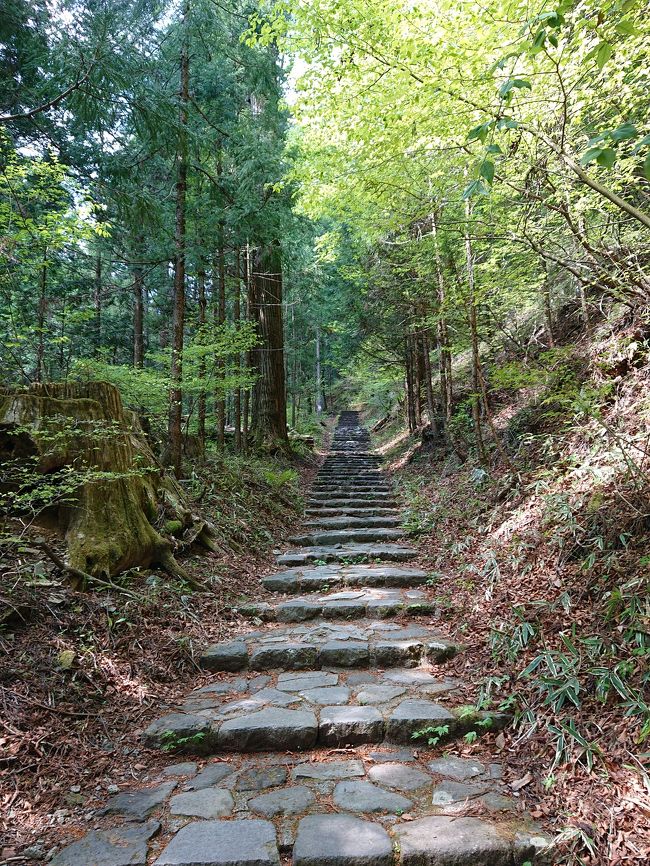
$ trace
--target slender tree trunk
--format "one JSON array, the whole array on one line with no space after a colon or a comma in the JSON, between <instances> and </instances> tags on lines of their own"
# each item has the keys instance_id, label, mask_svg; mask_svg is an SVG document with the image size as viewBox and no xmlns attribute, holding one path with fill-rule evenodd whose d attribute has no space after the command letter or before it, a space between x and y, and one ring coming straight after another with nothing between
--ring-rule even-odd
<instances>
[{"instance_id":1,"label":"slender tree trunk","mask_svg":"<svg viewBox=\"0 0 650 866\"><path fill-rule=\"evenodd\" d=\"M47 313L47 281L48 259L48 249L46 245L43 250L43 255L40 269L38 315L37 318L38 338L35 377L35 381L39 383L44 380L45 338L45 328Z\"/></svg>"},{"instance_id":2,"label":"slender tree trunk","mask_svg":"<svg viewBox=\"0 0 650 866\"><path fill-rule=\"evenodd\" d=\"M136 264L133 269L133 297L134 307L133 311L134 321L134 330L133 353L134 366L141 369L144 365L144 279L142 265ZM138 244L138 250L142 249L140 241Z\"/></svg>"},{"instance_id":3,"label":"slender tree trunk","mask_svg":"<svg viewBox=\"0 0 650 866\"><path fill-rule=\"evenodd\" d=\"M468 297L468 314L471 340L472 360L472 413L477 450L480 462L484 464L488 463L481 427L480 409L481 395L481 386L480 357L475 290L474 263L469 230L470 226L471 210L469 199L465 203L465 243Z\"/></svg>"},{"instance_id":4,"label":"slender tree trunk","mask_svg":"<svg viewBox=\"0 0 650 866\"><path fill-rule=\"evenodd\" d=\"M184 1L182 26L184 30L180 61L180 77L179 138L176 193L175 234L175 249L174 295L172 318L172 349L170 373L170 404L168 434L171 461L176 477L181 477L182 461L182 356L184 344L185 291L186 221L186 204L188 165L188 146L187 135L189 92L189 59L187 33L187 28L189 13L189 0Z\"/></svg>"},{"instance_id":5,"label":"slender tree trunk","mask_svg":"<svg viewBox=\"0 0 650 866\"><path fill-rule=\"evenodd\" d=\"M198 366L198 377L201 384L198 398L197 417L197 432L201 454L205 453L206 435L206 359L202 354ZM198 306L198 325L201 336L200 341L202 345L205 341L205 328L207 320L206 275L205 264L201 262L197 274Z\"/></svg>"},{"instance_id":6,"label":"slender tree trunk","mask_svg":"<svg viewBox=\"0 0 650 866\"><path fill-rule=\"evenodd\" d=\"M437 225L437 217L435 211L431 215L432 232L434 236L435 263L437 280L438 320L437 331L437 337L439 349L439 372L441 396L445 420L445 425L448 437L451 442L450 432L453 410L453 383L451 361L451 355L446 315L446 290L440 252L438 244Z\"/></svg>"},{"instance_id":7,"label":"slender tree trunk","mask_svg":"<svg viewBox=\"0 0 650 866\"><path fill-rule=\"evenodd\" d=\"M429 330L425 329L422 334L423 356L425 371L425 378L426 396L429 419L429 423L433 432L438 433L437 414L433 391L431 362L430 355L430 349Z\"/></svg>"},{"instance_id":8,"label":"slender tree trunk","mask_svg":"<svg viewBox=\"0 0 650 866\"><path fill-rule=\"evenodd\" d=\"M284 341L282 307L282 275L279 243L263 248L257 252L251 281L255 288L255 303L253 311L261 342L254 352L257 356L259 376L255 393L254 434L258 443L273 446L287 447L288 443L286 416L286 397L284 355Z\"/></svg>"},{"instance_id":9,"label":"slender tree trunk","mask_svg":"<svg viewBox=\"0 0 650 866\"><path fill-rule=\"evenodd\" d=\"M292 346L291 373L291 426L295 431L297 418L297 353L295 315L294 307L292 304L291 309L291 324Z\"/></svg>"},{"instance_id":10,"label":"slender tree trunk","mask_svg":"<svg viewBox=\"0 0 650 866\"><path fill-rule=\"evenodd\" d=\"M407 420L409 433L413 433L417 427L416 420L414 386L414 371L412 341L412 335L406 335L406 361L405 365L406 371L406 386Z\"/></svg>"},{"instance_id":11,"label":"slender tree trunk","mask_svg":"<svg viewBox=\"0 0 650 866\"><path fill-rule=\"evenodd\" d=\"M225 255L224 225L220 223L218 234L217 265L218 273L218 293L216 309L216 322L218 329L222 329L226 319L226 290L225 286L226 280ZM225 362L223 358L217 358L217 376L218 386L221 390L217 397L216 405L217 413L217 442L220 448L224 448L225 442L226 400L223 391L223 382L225 371Z\"/></svg>"},{"instance_id":12,"label":"slender tree trunk","mask_svg":"<svg viewBox=\"0 0 650 866\"><path fill-rule=\"evenodd\" d=\"M102 269L102 257L101 250L98 248L96 252L95 263L94 296L94 353L97 357L100 351L102 339L102 282L103 278Z\"/></svg>"},{"instance_id":13,"label":"slender tree trunk","mask_svg":"<svg viewBox=\"0 0 650 866\"><path fill-rule=\"evenodd\" d=\"M544 258L543 263L545 274L544 282L541 289L542 297L542 302L547 342L548 346L552 348L554 344L553 322L552 315L550 276L548 263Z\"/></svg>"},{"instance_id":14,"label":"slender tree trunk","mask_svg":"<svg viewBox=\"0 0 650 866\"><path fill-rule=\"evenodd\" d=\"M321 416L323 409L322 384L321 353L321 335L320 326L316 326L316 333L315 372L316 386L315 403L317 416Z\"/></svg>"},{"instance_id":15,"label":"slender tree trunk","mask_svg":"<svg viewBox=\"0 0 650 866\"><path fill-rule=\"evenodd\" d=\"M240 452L242 448L242 434L241 430L242 422L241 387L239 380L242 370L242 361L241 354L238 354L235 363L236 368L235 371L238 381L235 387L234 394L233 410L234 418L234 444L236 452ZM241 250L238 248L235 255L235 284L233 310L234 326L239 330L241 323Z\"/></svg>"},{"instance_id":16,"label":"slender tree trunk","mask_svg":"<svg viewBox=\"0 0 650 866\"><path fill-rule=\"evenodd\" d=\"M246 391L244 404L245 434L246 445L250 444L250 433L255 428L256 418L256 401L255 397L258 386L259 374L259 354L256 347L247 351L247 368L253 379L253 385ZM256 325L256 335L259 340L259 329L257 325L257 315L256 284L253 278L253 258L254 250L247 244L247 319Z\"/></svg>"}]
</instances>

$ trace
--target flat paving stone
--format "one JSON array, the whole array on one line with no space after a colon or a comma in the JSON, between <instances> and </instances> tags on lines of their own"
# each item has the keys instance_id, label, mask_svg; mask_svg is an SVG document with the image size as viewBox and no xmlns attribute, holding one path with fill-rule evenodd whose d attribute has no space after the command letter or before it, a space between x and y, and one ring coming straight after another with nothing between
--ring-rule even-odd
<instances>
[{"instance_id":1,"label":"flat paving stone","mask_svg":"<svg viewBox=\"0 0 650 866\"><path fill-rule=\"evenodd\" d=\"M464 781L475 777L484 775L486 771L485 765L476 759L451 756L439 758L429 763L428 767L431 772L437 774L459 781Z\"/></svg>"},{"instance_id":2,"label":"flat paving stone","mask_svg":"<svg viewBox=\"0 0 650 866\"><path fill-rule=\"evenodd\" d=\"M185 792L173 796L170 801L170 814L208 819L224 817L231 814L234 804L232 794L228 790L217 788L206 788L200 790Z\"/></svg>"},{"instance_id":3,"label":"flat paving stone","mask_svg":"<svg viewBox=\"0 0 650 866\"><path fill-rule=\"evenodd\" d=\"M472 784L450 780L446 780L435 787L432 796L432 805L442 807L448 807L457 804L462 804L467 801L476 800L483 794L485 794L491 789L489 785Z\"/></svg>"},{"instance_id":4,"label":"flat paving stone","mask_svg":"<svg viewBox=\"0 0 650 866\"><path fill-rule=\"evenodd\" d=\"M208 670L223 671L239 671L246 667L248 656L246 645L240 641L230 641L232 642L223 643L208 647L199 660L202 667Z\"/></svg>"},{"instance_id":5,"label":"flat paving stone","mask_svg":"<svg viewBox=\"0 0 650 866\"><path fill-rule=\"evenodd\" d=\"M270 708L242 717L229 720L223 723L218 734L218 743L221 748L232 751L275 750L297 750L310 748L315 745L318 731L316 716L312 712L301 710L289 710L277 708Z\"/></svg>"},{"instance_id":6,"label":"flat paving stone","mask_svg":"<svg viewBox=\"0 0 650 866\"><path fill-rule=\"evenodd\" d=\"M406 693L406 688L397 686L384 685L372 683L364 686L357 694L356 698L359 704L366 705L384 704Z\"/></svg>"},{"instance_id":7,"label":"flat paving stone","mask_svg":"<svg viewBox=\"0 0 650 866\"><path fill-rule=\"evenodd\" d=\"M428 572L414 568L376 565L372 566L366 565L349 566L332 564L323 566L294 568L264 577L262 583L267 590L280 592L319 591L327 587L342 586L399 587L422 585L428 578Z\"/></svg>"},{"instance_id":8,"label":"flat paving stone","mask_svg":"<svg viewBox=\"0 0 650 866\"><path fill-rule=\"evenodd\" d=\"M410 767L404 764L387 762L371 768L368 773L370 780L391 789L404 792L417 791L433 785L433 781L430 775L415 767Z\"/></svg>"},{"instance_id":9,"label":"flat paving stone","mask_svg":"<svg viewBox=\"0 0 650 866\"><path fill-rule=\"evenodd\" d=\"M396 826L395 833L399 847L399 866L465 866L513 866L513 842L493 824L477 818L469 818L440 816L423 818Z\"/></svg>"},{"instance_id":10,"label":"flat paving stone","mask_svg":"<svg viewBox=\"0 0 650 866\"><path fill-rule=\"evenodd\" d=\"M230 764L224 763L212 763L203 768L196 776L185 784L184 790L191 791L197 791L202 789L209 788L215 785L233 774L234 769Z\"/></svg>"},{"instance_id":11,"label":"flat paving stone","mask_svg":"<svg viewBox=\"0 0 650 866\"><path fill-rule=\"evenodd\" d=\"M279 866L280 862L276 839L275 827L271 822L259 819L241 820L201 821L188 824L176 834L155 862L154 866Z\"/></svg>"},{"instance_id":12,"label":"flat paving stone","mask_svg":"<svg viewBox=\"0 0 650 866\"><path fill-rule=\"evenodd\" d=\"M307 788L303 786L296 786L267 793L248 800L248 807L253 811L266 817L271 818L281 815L287 816L304 813L315 801L314 794Z\"/></svg>"},{"instance_id":13,"label":"flat paving stone","mask_svg":"<svg viewBox=\"0 0 650 866\"><path fill-rule=\"evenodd\" d=\"M196 773L198 768L197 764L194 762L180 762L182 763L177 763L164 768L162 772L162 775L170 777L179 777L192 775Z\"/></svg>"},{"instance_id":14,"label":"flat paving stone","mask_svg":"<svg viewBox=\"0 0 650 866\"><path fill-rule=\"evenodd\" d=\"M160 828L159 821L150 821L143 824L126 824L107 830L93 831L64 848L54 856L50 862L51 866L104 866L145 866L147 858L147 842Z\"/></svg>"},{"instance_id":15,"label":"flat paving stone","mask_svg":"<svg viewBox=\"0 0 650 866\"><path fill-rule=\"evenodd\" d=\"M292 769L291 775L293 779L305 779L321 781L348 779L365 775L364 767L362 762L358 760L348 760L344 761L337 761L313 763L301 763Z\"/></svg>"},{"instance_id":16,"label":"flat paving stone","mask_svg":"<svg viewBox=\"0 0 650 866\"><path fill-rule=\"evenodd\" d=\"M242 771L238 776L233 788L238 791L257 791L281 785L287 780L288 773L286 768L281 766L271 766L267 767L255 767Z\"/></svg>"},{"instance_id":17,"label":"flat paving stone","mask_svg":"<svg viewBox=\"0 0 650 866\"><path fill-rule=\"evenodd\" d=\"M319 743L324 745L335 746L355 745L365 743L379 742L383 739L384 731L384 720L382 715L376 707L339 706L325 707L321 710L318 737Z\"/></svg>"},{"instance_id":18,"label":"flat paving stone","mask_svg":"<svg viewBox=\"0 0 650 866\"><path fill-rule=\"evenodd\" d=\"M144 822L151 814L157 808L163 803L175 788L177 784L174 780L151 788L124 791L111 798L99 814L112 815L120 815L131 821Z\"/></svg>"},{"instance_id":19,"label":"flat paving stone","mask_svg":"<svg viewBox=\"0 0 650 866\"><path fill-rule=\"evenodd\" d=\"M384 828L373 822L364 820L351 815L308 815L300 821L293 853L293 866L393 866L393 852L391 840Z\"/></svg>"},{"instance_id":20,"label":"flat paving stone","mask_svg":"<svg viewBox=\"0 0 650 866\"><path fill-rule=\"evenodd\" d=\"M354 781L346 780L338 783L334 789L333 798L334 805L351 812L372 813L377 812L391 813L407 811L412 805L412 801L401 795L389 792L367 781Z\"/></svg>"},{"instance_id":21,"label":"flat paving stone","mask_svg":"<svg viewBox=\"0 0 650 866\"><path fill-rule=\"evenodd\" d=\"M405 535L405 530L391 528L355 528L315 531L308 534L290 537L290 543L312 547L323 545L347 544L351 543L390 542L397 541Z\"/></svg>"},{"instance_id":22,"label":"flat paving stone","mask_svg":"<svg viewBox=\"0 0 650 866\"><path fill-rule=\"evenodd\" d=\"M339 677L336 673L315 671L314 672L296 673L281 673L278 677L277 684L277 688L284 691L297 692L312 689L329 687L337 685Z\"/></svg>"},{"instance_id":23,"label":"flat paving stone","mask_svg":"<svg viewBox=\"0 0 650 866\"><path fill-rule=\"evenodd\" d=\"M318 688L301 691L300 695L310 702L322 705L342 705L348 702L350 695L350 691L347 687L339 686Z\"/></svg>"}]
</instances>

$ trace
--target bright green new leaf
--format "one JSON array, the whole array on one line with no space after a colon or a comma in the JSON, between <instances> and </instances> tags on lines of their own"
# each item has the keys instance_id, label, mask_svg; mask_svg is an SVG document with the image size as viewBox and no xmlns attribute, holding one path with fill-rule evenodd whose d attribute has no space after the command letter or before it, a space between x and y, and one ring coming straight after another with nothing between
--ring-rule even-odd
<instances>
[{"instance_id":1,"label":"bright green new leaf","mask_svg":"<svg viewBox=\"0 0 650 866\"><path fill-rule=\"evenodd\" d=\"M613 148L604 148L600 153L596 159L597 163L607 168L612 168L616 160L617 155Z\"/></svg>"},{"instance_id":2,"label":"bright green new leaf","mask_svg":"<svg viewBox=\"0 0 650 866\"><path fill-rule=\"evenodd\" d=\"M601 42L598 48L596 56L596 64L601 71L613 54L613 48L611 44L607 42Z\"/></svg>"},{"instance_id":3,"label":"bright green new leaf","mask_svg":"<svg viewBox=\"0 0 650 866\"><path fill-rule=\"evenodd\" d=\"M609 133L611 139L616 142L627 140L634 138L638 135L638 131L635 125L630 122L626 122L614 130Z\"/></svg>"},{"instance_id":4,"label":"bright green new leaf","mask_svg":"<svg viewBox=\"0 0 650 866\"><path fill-rule=\"evenodd\" d=\"M493 162L488 160L484 160L481 165L480 170L480 176L486 180L488 184L492 184L494 178L495 170L495 166Z\"/></svg>"}]
</instances>

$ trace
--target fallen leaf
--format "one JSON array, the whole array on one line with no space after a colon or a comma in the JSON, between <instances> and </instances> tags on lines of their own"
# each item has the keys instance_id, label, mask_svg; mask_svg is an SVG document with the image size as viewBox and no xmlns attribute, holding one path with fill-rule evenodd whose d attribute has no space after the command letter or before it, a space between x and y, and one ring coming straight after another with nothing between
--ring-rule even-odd
<instances>
[{"instance_id":1,"label":"fallen leaf","mask_svg":"<svg viewBox=\"0 0 650 866\"><path fill-rule=\"evenodd\" d=\"M505 737L503 733L499 733L496 738L495 743L496 747L501 751L505 749Z\"/></svg>"},{"instance_id":2,"label":"fallen leaf","mask_svg":"<svg viewBox=\"0 0 650 866\"><path fill-rule=\"evenodd\" d=\"M528 771L523 777L510 783L510 786L513 791L519 791L531 782L533 778L532 774Z\"/></svg>"}]
</instances>

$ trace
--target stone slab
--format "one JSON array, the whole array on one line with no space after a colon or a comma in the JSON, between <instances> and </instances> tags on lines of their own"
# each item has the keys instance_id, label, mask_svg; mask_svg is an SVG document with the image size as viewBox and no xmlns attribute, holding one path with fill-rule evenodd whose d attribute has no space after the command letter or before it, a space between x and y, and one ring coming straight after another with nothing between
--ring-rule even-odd
<instances>
[{"instance_id":1,"label":"stone slab","mask_svg":"<svg viewBox=\"0 0 650 866\"><path fill-rule=\"evenodd\" d=\"M433 783L431 776L416 767L412 767L399 763L386 762L371 768L368 774L371 781L391 789L406 792L417 791L427 787L431 787Z\"/></svg>"},{"instance_id":2,"label":"stone slab","mask_svg":"<svg viewBox=\"0 0 650 866\"><path fill-rule=\"evenodd\" d=\"M57 853L50 862L51 866L114 866L145 866L147 858L147 841L161 828L158 821L150 821L144 824L127 824L104 831L92 831L82 838L67 846Z\"/></svg>"},{"instance_id":3,"label":"stone slab","mask_svg":"<svg viewBox=\"0 0 650 866\"><path fill-rule=\"evenodd\" d=\"M384 731L384 718L376 707L344 706L325 707L321 710L318 740L321 745L340 746L379 742L383 739Z\"/></svg>"},{"instance_id":4,"label":"stone slab","mask_svg":"<svg viewBox=\"0 0 650 866\"><path fill-rule=\"evenodd\" d=\"M293 853L293 866L392 866L393 858L392 843L385 829L378 824L349 815L340 815L329 814L308 816L300 821Z\"/></svg>"},{"instance_id":5,"label":"stone slab","mask_svg":"<svg viewBox=\"0 0 650 866\"><path fill-rule=\"evenodd\" d=\"M293 768L291 774L293 779L304 779L321 781L346 779L363 776L365 773L363 763L358 760L348 760L344 761L336 761L313 763L302 763Z\"/></svg>"},{"instance_id":6,"label":"stone slab","mask_svg":"<svg viewBox=\"0 0 650 866\"><path fill-rule=\"evenodd\" d=\"M123 791L110 799L100 813L106 815L120 815L131 821L144 822L151 814L157 808L163 803L175 788L177 784L174 780L159 785L155 787L136 790Z\"/></svg>"},{"instance_id":7,"label":"stone slab","mask_svg":"<svg viewBox=\"0 0 650 866\"><path fill-rule=\"evenodd\" d=\"M484 764L477 760L472 758L464 758L453 756L447 756L436 759L428 764L429 770L433 773L459 781L463 781L483 775L487 772Z\"/></svg>"},{"instance_id":8,"label":"stone slab","mask_svg":"<svg viewBox=\"0 0 650 866\"><path fill-rule=\"evenodd\" d=\"M304 813L315 801L315 797L309 789L303 786L285 788L270 792L248 800L248 807L254 812L270 819L281 815L286 816Z\"/></svg>"},{"instance_id":9,"label":"stone slab","mask_svg":"<svg viewBox=\"0 0 650 866\"><path fill-rule=\"evenodd\" d=\"M170 799L170 814L208 819L224 817L231 814L234 804L232 794L228 790L217 788L207 788L198 790L180 793Z\"/></svg>"},{"instance_id":10,"label":"stone slab","mask_svg":"<svg viewBox=\"0 0 650 866\"><path fill-rule=\"evenodd\" d=\"M395 832L399 847L399 866L471 866L513 866L513 845L509 838L494 825L482 819L439 816L419 819L396 827Z\"/></svg>"},{"instance_id":11,"label":"stone slab","mask_svg":"<svg viewBox=\"0 0 650 866\"><path fill-rule=\"evenodd\" d=\"M430 701L413 699L408 699L401 702L392 712L387 721L386 732L387 739L392 742L407 744L412 743L414 733L429 727L447 726L449 730L448 735L452 736L457 722L455 716L446 708L439 704ZM426 737L422 737L420 741L424 746L427 742Z\"/></svg>"},{"instance_id":12,"label":"stone slab","mask_svg":"<svg viewBox=\"0 0 650 866\"><path fill-rule=\"evenodd\" d=\"M280 862L275 829L271 822L257 819L242 820L204 821L189 823L173 837L153 866L279 866Z\"/></svg>"},{"instance_id":13,"label":"stone slab","mask_svg":"<svg viewBox=\"0 0 650 866\"><path fill-rule=\"evenodd\" d=\"M226 763L212 763L203 768L196 776L185 784L184 790L189 791L196 791L213 786L232 775L234 768L230 765Z\"/></svg>"},{"instance_id":14,"label":"stone slab","mask_svg":"<svg viewBox=\"0 0 650 866\"><path fill-rule=\"evenodd\" d=\"M318 727L316 717L312 712L300 710L291 710L276 708L269 708L252 714L224 722L218 732L218 744L222 749L232 751L277 750L299 750L313 747L316 742Z\"/></svg>"},{"instance_id":15,"label":"stone slab","mask_svg":"<svg viewBox=\"0 0 650 866\"><path fill-rule=\"evenodd\" d=\"M340 808L350 812L373 813L378 812L399 814L408 810L412 805L412 801L402 795L389 792L378 786L368 781L354 781L347 780L338 783L334 789L333 798L334 804Z\"/></svg>"}]
</instances>

